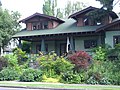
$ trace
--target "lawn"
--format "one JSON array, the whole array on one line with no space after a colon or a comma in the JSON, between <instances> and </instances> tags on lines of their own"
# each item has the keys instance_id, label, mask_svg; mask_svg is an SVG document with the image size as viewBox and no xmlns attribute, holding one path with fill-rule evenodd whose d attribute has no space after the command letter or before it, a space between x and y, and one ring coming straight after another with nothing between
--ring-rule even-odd
<instances>
[{"instance_id":1,"label":"lawn","mask_svg":"<svg viewBox=\"0 0 120 90\"><path fill-rule=\"evenodd\" d=\"M120 86L105 85L89 85L83 84L85 85L79 84L69 84L55 83L48 83L34 82L23 82L9 81L1 81L0 84L0 86L8 86L12 87L10 86L14 87L18 87L33 88L50 88L54 89L52 88L61 89L78 89L87 90L85 89L90 90L120 90Z\"/></svg>"}]
</instances>

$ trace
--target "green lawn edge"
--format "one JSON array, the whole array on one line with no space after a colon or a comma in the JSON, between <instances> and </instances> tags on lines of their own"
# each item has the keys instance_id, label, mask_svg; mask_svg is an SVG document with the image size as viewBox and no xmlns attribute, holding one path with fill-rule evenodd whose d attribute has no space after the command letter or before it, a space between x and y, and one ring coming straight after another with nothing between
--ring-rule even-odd
<instances>
[{"instance_id":1,"label":"green lawn edge","mask_svg":"<svg viewBox=\"0 0 120 90\"><path fill-rule=\"evenodd\" d=\"M6 86L10 87L8 86L12 87L10 86L17 87L24 87L39 88L55 88L60 89L58 88L63 89L87 89L94 90L92 89L97 90L120 90L120 86L108 85L94 85L80 84L69 84L55 83L48 83L34 82L18 82L4 81L0 81L0 86L4 87L2 86Z\"/></svg>"}]
</instances>

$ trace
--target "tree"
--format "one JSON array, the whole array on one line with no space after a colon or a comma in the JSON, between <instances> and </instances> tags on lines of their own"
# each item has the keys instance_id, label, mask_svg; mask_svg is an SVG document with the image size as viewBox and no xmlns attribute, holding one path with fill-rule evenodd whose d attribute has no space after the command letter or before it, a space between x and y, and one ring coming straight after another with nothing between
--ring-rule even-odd
<instances>
[{"instance_id":1,"label":"tree","mask_svg":"<svg viewBox=\"0 0 120 90\"><path fill-rule=\"evenodd\" d=\"M104 18L102 17L108 16L111 11L112 11L114 6L119 3L120 0L119 0L115 2L115 0L95 0L98 1L102 4L102 7L99 9L92 11L87 14L89 17L90 18L96 22L102 22L100 21ZM114 4L114 5L113 6L113 4Z\"/></svg>"},{"instance_id":2,"label":"tree","mask_svg":"<svg viewBox=\"0 0 120 90\"><path fill-rule=\"evenodd\" d=\"M65 16L69 16L71 14L81 10L85 8L87 6L82 2L78 2L80 1L74 2L72 5L71 1L68 1L66 6L65 7Z\"/></svg>"},{"instance_id":3,"label":"tree","mask_svg":"<svg viewBox=\"0 0 120 90\"><path fill-rule=\"evenodd\" d=\"M60 8L58 8L57 11L56 17L63 18L63 14Z\"/></svg>"},{"instance_id":4,"label":"tree","mask_svg":"<svg viewBox=\"0 0 120 90\"><path fill-rule=\"evenodd\" d=\"M9 11L5 9L4 11L2 8L1 6L0 9L0 52L2 47L3 51L4 51L4 46L7 45L12 36L13 35L20 29L20 25L19 25L17 20L20 18L20 14L17 12L13 12L9 13Z\"/></svg>"},{"instance_id":5,"label":"tree","mask_svg":"<svg viewBox=\"0 0 120 90\"><path fill-rule=\"evenodd\" d=\"M55 10L57 9L57 0L44 0L43 9L43 13L47 15L55 16L56 15L55 11L56 12Z\"/></svg>"},{"instance_id":6,"label":"tree","mask_svg":"<svg viewBox=\"0 0 120 90\"><path fill-rule=\"evenodd\" d=\"M43 5L43 13L49 15L57 17L62 18L65 16L68 16L73 13L82 9L86 7L86 5L84 3L80 2L76 2L72 4L71 1L68 1L67 4L63 10L62 9L57 7L57 0L45 0L44 4Z\"/></svg>"},{"instance_id":7,"label":"tree","mask_svg":"<svg viewBox=\"0 0 120 90\"><path fill-rule=\"evenodd\" d=\"M95 0L98 1L103 5L102 8L105 8L110 11L113 9L113 1L115 0Z\"/></svg>"},{"instance_id":8,"label":"tree","mask_svg":"<svg viewBox=\"0 0 120 90\"><path fill-rule=\"evenodd\" d=\"M56 17L63 18L63 13L60 8L57 7L57 0L44 0L43 9L43 13L47 15L55 16Z\"/></svg>"}]
</instances>

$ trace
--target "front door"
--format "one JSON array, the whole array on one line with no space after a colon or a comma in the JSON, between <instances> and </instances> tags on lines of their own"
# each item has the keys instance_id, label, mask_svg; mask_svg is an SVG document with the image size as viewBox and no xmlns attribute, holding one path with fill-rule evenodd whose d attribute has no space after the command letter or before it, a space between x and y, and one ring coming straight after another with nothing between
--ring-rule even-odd
<instances>
[{"instance_id":1,"label":"front door","mask_svg":"<svg viewBox=\"0 0 120 90\"><path fill-rule=\"evenodd\" d=\"M66 52L66 43L61 43L60 46L60 55L64 55Z\"/></svg>"}]
</instances>

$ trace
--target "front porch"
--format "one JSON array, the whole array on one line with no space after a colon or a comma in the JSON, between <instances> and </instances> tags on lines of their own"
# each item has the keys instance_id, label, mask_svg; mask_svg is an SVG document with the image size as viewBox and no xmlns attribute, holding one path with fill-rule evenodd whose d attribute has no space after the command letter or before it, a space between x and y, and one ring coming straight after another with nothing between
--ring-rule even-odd
<instances>
[{"instance_id":1,"label":"front porch","mask_svg":"<svg viewBox=\"0 0 120 90\"><path fill-rule=\"evenodd\" d=\"M32 43L31 50L31 54L38 54L39 52L43 52L47 53L52 51L56 51L54 52L58 54L57 55L61 56L62 55L65 53L67 53L69 50L74 51L83 50L89 52L91 48L95 47L104 43L104 35L98 34L99 33L89 32L82 32L84 33L80 33L64 34L57 34L38 36L33 36L19 37L19 44L21 44L21 40L23 40L28 41Z\"/></svg>"}]
</instances>

